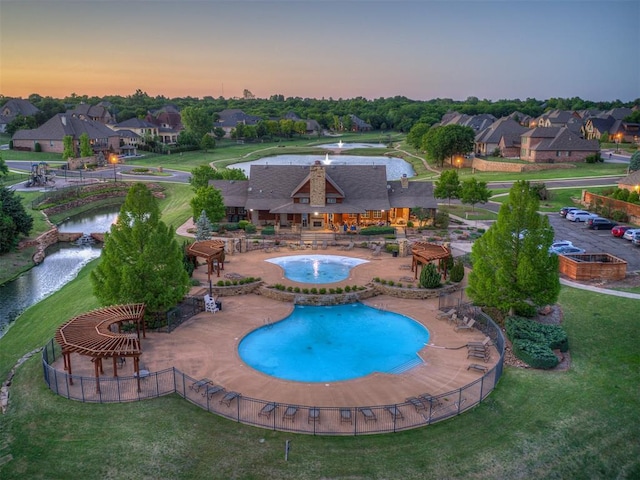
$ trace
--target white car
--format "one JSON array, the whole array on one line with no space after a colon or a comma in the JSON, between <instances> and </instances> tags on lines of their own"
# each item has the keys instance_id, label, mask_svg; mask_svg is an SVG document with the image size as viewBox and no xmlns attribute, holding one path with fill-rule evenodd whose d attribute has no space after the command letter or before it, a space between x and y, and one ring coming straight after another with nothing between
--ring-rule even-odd
<instances>
[{"instance_id":1,"label":"white car","mask_svg":"<svg viewBox=\"0 0 640 480\"><path fill-rule=\"evenodd\" d=\"M627 240L632 241L635 233L638 232L640 232L640 229L636 229L629 229L625 231L622 238L626 239Z\"/></svg>"},{"instance_id":2,"label":"white car","mask_svg":"<svg viewBox=\"0 0 640 480\"><path fill-rule=\"evenodd\" d=\"M556 249L562 247L569 246L573 246L572 242L571 241L563 240L555 240L551 245L549 249L550 250Z\"/></svg>"},{"instance_id":3,"label":"white car","mask_svg":"<svg viewBox=\"0 0 640 480\"><path fill-rule=\"evenodd\" d=\"M570 212L566 215L566 219L573 222L585 222L589 218L594 218L598 215L582 210L576 210Z\"/></svg>"}]
</instances>

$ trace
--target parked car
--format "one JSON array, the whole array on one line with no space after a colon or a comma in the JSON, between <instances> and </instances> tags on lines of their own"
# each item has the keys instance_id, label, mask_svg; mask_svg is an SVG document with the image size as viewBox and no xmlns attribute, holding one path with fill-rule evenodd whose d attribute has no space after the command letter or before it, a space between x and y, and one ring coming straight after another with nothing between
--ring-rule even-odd
<instances>
[{"instance_id":1,"label":"parked car","mask_svg":"<svg viewBox=\"0 0 640 480\"><path fill-rule=\"evenodd\" d=\"M605 218L600 217L591 218L587 219L587 228L595 230L610 230L618 224Z\"/></svg>"},{"instance_id":2,"label":"parked car","mask_svg":"<svg viewBox=\"0 0 640 480\"><path fill-rule=\"evenodd\" d=\"M640 232L635 232L631 240L633 244L637 246L640 246Z\"/></svg>"},{"instance_id":3,"label":"parked car","mask_svg":"<svg viewBox=\"0 0 640 480\"><path fill-rule=\"evenodd\" d=\"M563 247L573 246L572 242L571 241L563 240L555 240L551 245L549 248L549 253L554 253L553 250Z\"/></svg>"},{"instance_id":4,"label":"parked car","mask_svg":"<svg viewBox=\"0 0 640 480\"><path fill-rule=\"evenodd\" d=\"M562 217L566 217L566 216L569 212L574 210L578 210L578 208L576 207L562 207L559 212Z\"/></svg>"},{"instance_id":5,"label":"parked car","mask_svg":"<svg viewBox=\"0 0 640 480\"><path fill-rule=\"evenodd\" d=\"M615 237L622 237L627 230L631 228L630 226L622 225L618 225L614 227L613 227L611 231L612 235Z\"/></svg>"},{"instance_id":6,"label":"parked car","mask_svg":"<svg viewBox=\"0 0 640 480\"><path fill-rule=\"evenodd\" d=\"M567 212L566 219L573 222L584 222L590 218L597 217L597 215L583 210L575 210L568 213Z\"/></svg>"},{"instance_id":7,"label":"parked car","mask_svg":"<svg viewBox=\"0 0 640 480\"><path fill-rule=\"evenodd\" d=\"M560 255L575 254L580 254L585 253L585 250L571 245L569 246L565 246L554 249L550 252Z\"/></svg>"},{"instance_id":8,"label":"parked car","mask_svg":"<svg viewBox=\"0 0 640 480\"><path fill-rule=\"evenodd\" d=\"M632 240L634 235L636 232L640 232L640 229L636 228L634 229L627 229L623 235L622 239L623 238L630 241Z\"/></svg>"}]
</instances>

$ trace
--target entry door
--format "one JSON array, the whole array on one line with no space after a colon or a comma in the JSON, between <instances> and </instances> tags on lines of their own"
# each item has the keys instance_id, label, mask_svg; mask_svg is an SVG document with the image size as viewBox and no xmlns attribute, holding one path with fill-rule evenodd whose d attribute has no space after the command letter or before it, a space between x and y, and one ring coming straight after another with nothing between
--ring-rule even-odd
<instances>
[{"instance_id":1,"label":"entry door","mask_svg":"<svg viewBox=\"0 0 640 480\"><path fill-rule=\"evenodd\" d=\"M302 214L302 218L301 225L302 223L302 228L307 228L308 226L308 214L304 213Z\"/></svg>"}]
</instances>

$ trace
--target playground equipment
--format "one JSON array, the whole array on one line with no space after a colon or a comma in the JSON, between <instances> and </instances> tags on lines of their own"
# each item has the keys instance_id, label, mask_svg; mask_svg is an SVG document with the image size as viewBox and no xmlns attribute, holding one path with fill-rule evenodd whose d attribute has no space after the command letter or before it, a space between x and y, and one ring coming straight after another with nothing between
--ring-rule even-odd
<instances>
[{"instance_id":1,"label":"playground equipment","mask_svg":"<svg viewBox=\"0 0 640 480\"><path fill-rule=\"evenodd\" d=\"M51 186L55 184L54 175L49 173L48 166L47 162L41 162L37 163L32 163L29 178L26 183L26 187L42 187Z\"/></svg>"}]
</instances>

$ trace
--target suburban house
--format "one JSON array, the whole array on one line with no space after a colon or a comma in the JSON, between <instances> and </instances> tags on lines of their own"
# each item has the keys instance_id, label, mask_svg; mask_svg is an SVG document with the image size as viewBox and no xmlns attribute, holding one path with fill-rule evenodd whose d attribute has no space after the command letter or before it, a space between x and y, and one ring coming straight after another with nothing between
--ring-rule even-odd
<instances>
[{"instance_id":1,"label":"suburban house","mask_svg":"<svg viewBox=\"0 0 640 480\"><path fill-rule=\"evenodd\" d=\"M619 180L618 184L618 188L636 192L640 194L640 170L634 172Z\"/></svg>"},{"instance_id":2,"label":"suburban house","mask_svg":"<svg viewBox=\"0 0 640 480\"><path fill-rule=\"evenodd\" d=\"M621 143L640 143L640 124L636 123L630 123L619 119L615 119L612 115L606 114L600 116L589 118L586 122L583 128L583 134L585 138L600 140L604 135L607 141L611 141Z\"/></svg>"},{"instance_id":3,"label":"suburban house","mask_svg":"<svg viewBox=\"0 0 640 480\"><path fill-rule=\"evenodd\" d=\"M148 112L145 118L145 121L156 126L158 129L158 136L161 142L165 144L176 144L179 133L183 130L181 115L177 107L173 105L167 105L159 109Z\"/></svg>"},{"instance_id":4,"label":"suburban house","mask_svg":"<svg viewBox=\"0 0 640 480\"><path fill-rule=\"evenodd\" d=\"M528 127L531 121L532 121L532 117L531 116L518 111L515 111L508 116L508 117L520 124L520 125Z\"/></svg>"},{"instance_id":5,"label":"suburban house","mask_svg":"<svg viewBox=\"0 0 640 480\"><path fill-rule=\"evenodd\" d=\"M6 102L0 109L0 132L4 133L8 124L14 120L17 116L32 116L41 111L30 102L31 101L20 99L13 99Z\"/></svg>"},{"instance_id":6,"label":"suburban house","mask_svg":"<svg viewBox=\"0 0 640 480\"><path fill-rule=\"evenodd\" d=\"M349 117L351 121L351 131L355 132L372 131L372 126L366 122L355 115L349 113Z\"/></svg>"},{"instance_id":7,"label":"suburban house","mask_svg":"<svg viewBox=\"0 0 640 480\"><path fill-rule=\"evenodd\" d=\"M101 152L106 155L111 152L120 153L120 136L116 132L100 122L79 118L66 113L56 115L41 126L35 129L17 131L12 138L14 149L19 150L33 151L38 143L42 152L49 152L62 153L64 149L63 140L65 136L72 136L76 155L79 155L80 136L85 132L88 136L95 154Z\"/></svg>"},{"instance_id":8,"label":"suburban house","mask_svg":"<svg viewBox=\"0 0 640 480\"><path fill-rule=\"evenodd\" d=\"M486 129L496 121L496 117L490 114L482 114L473 116L456 112L448 112L443 116L439 125L441 126L452 125L458 125L470 127L477 133Z\"/></svg>"},{"instance_id":9,"label":"suburban house","mask_svg":"<svg viewBox=\"0 0 640 480\"><path fill-rule=\"evenodd\" d=\"M312 165L252 165L248 181L211 180L209 184L221 191L227 211L227 221L249 220L256 225L271 225L314 231L346 229L353 231L360 227L369 225L404 224L410 219L410 208L422 207L434 215L437 206L431 182L409 182L407 176L395 181L387 181L386 168L379 165L325 165L318 160Z\"/></svg>"},{"instance_id":10,"label":"suburban house","mask_svg":"<svg viewBox=\"0 0 640 480\"><path fill-rule=\"evenodd\" d=\"M298 115L293 112L288 112L284 117L284 119L292 120L295 122L302 121L306 121L306 134L313 134L318 135L322 129L320 125L316 120L310 119L302 120Z\"/></svg>"},{"instance_id":11,"label":"suburban house","mask_svg":"<svg viewBox=\"0 0 640 480\"><path fill-rule=\"evenodd\" d=\"M66 115L84 120L89 120L105 124L111 124L115 123L115 118L104 105L99 104L97 105L92 105L81 103L72 110L67 111Z\"/></svg>"},{"instance_id":12,"label":"suburban house","mask_svg":"<svg viewBox=\"0 0 640 480\"><path fill-rule=\"evenodd\" d=\"M600 152L599 142L596 140L588 140L581 138L581 136L567 127L538 127L529 130L521 135L521 147L520 158L529 162L540 163L579 162L584 161L587 156Z\"/></svg>"},{"instance_id":13,"label":"suburban house","mask_svg":"<svg viewBox=\"0 0 640 480\"><path fill-rule=\"evenodd\" d=\"M218 120L214 123L214 127L219 127L223 129L226 137L230 137L232 130L234 130L238 124L255 126L262 118L258 116L249 115L238 109L226 109L218 113Z\"/></svg>"},{"instance_id":14,"label":"suburban house","mask_svg":"<svg viewBox=\"0 0 640 480\"><path fill-rule=\"evenodd\" d=\"M520 136L529 129L521 125L510 117L502 117L476 135L474 149L476 155L485 156L492 155L496 149L500 149L500 154L504 157L518 157L520 152L519 149ZM505 137L502 148L500 144L502 137Z\"/></svg>"},{"instance_id":15,"label":"suburban house","mask_svg":"<svg viewBox=\"0 0 640 480\"><path fill-rule=\"evenodd\" d=\"M144 144L146 138L154 138L159 136L159 127L147 121L136 118L132 118L111 126L110 126L113 130L120 131L127 130L136 134L138 138L136 139L134 144L136 145Z\"/></svg>"}]
</instances>

